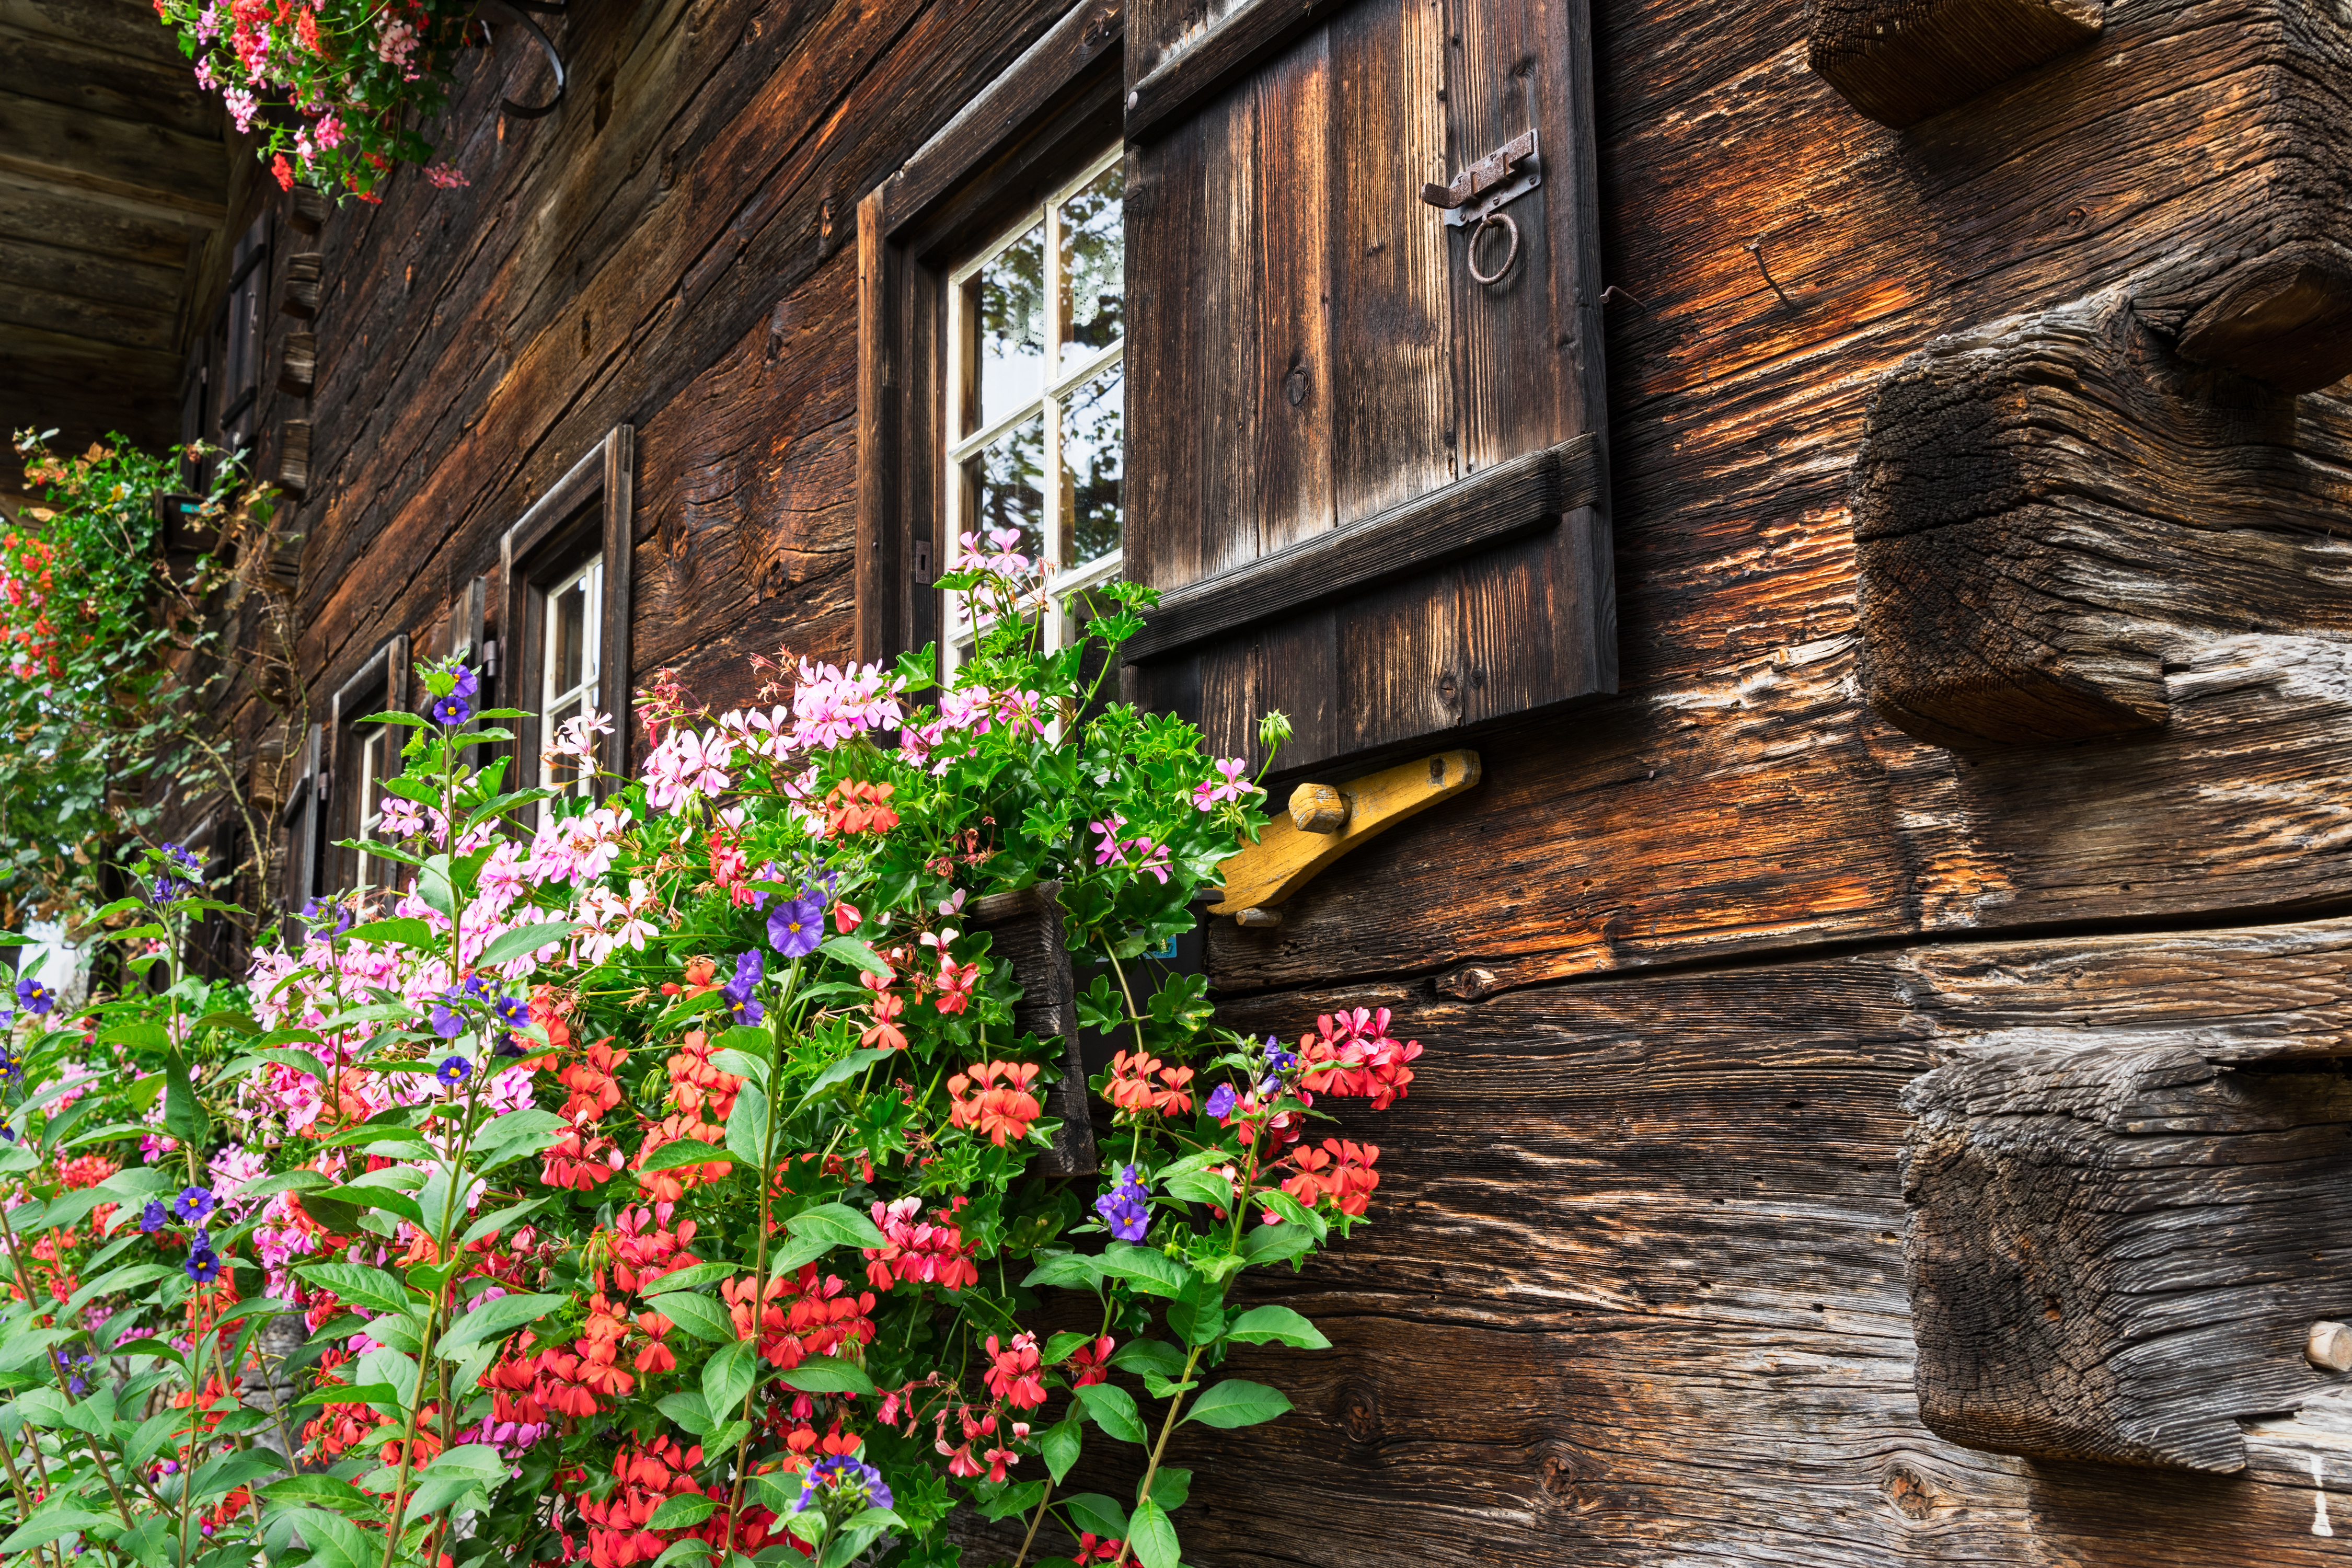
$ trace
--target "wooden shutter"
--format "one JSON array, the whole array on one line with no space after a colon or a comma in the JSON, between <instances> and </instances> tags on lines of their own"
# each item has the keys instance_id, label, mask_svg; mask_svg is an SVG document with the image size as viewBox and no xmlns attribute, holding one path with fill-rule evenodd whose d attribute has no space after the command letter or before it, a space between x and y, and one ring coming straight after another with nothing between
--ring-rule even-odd
<instances>
[{"instance_id":1,"label":"wooden shutter","mask_svg":"<svg viewBox=\"0 0 2352 1568\"><path fill-rule=\"evenodd\" d=\"M1195 717L1219 752L1257 759L1256 714L1279 708L1294 723L1286 770L1361 755L1615 689L1615 632L1604 476L1605 436L1587 0L1244 0L1208 22L1196 0L1139 0L1129 13L1128 54L1129 364L1128 573L1167 595L1130 653L1141 700ZM1468 237L1421 194L1533 130L1540 183L1503 208L1520 234L1517 261L1499 284L1475 283L1465 261ZM1499 228L1480 251L1488 270L1505 248Z\"/></svg>"}]
</instances>

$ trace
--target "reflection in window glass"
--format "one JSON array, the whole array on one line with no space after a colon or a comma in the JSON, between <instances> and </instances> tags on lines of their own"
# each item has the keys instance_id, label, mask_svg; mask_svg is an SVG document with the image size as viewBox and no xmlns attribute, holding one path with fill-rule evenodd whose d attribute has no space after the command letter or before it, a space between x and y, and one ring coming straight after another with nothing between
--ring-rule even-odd
<instances>
[{"instance_id":1,"label":"reflection in window glass","mask_svg":"<svg viewBox=\"0 0 2352 1568\"><path fill-rule=\"evenodd\" d=\"M1041 395L1045 351L1045 226L1041 222L989 262L967 287L977 309L977 395L968 405L961 434L970 435L993 426Z\"/></svg>"},{"instance_id":2,"label":"reflection in window glass","mask_svg":"<svg viewBox=\"0 0 2352 1568\"><path fill-rule=\"evenodd\" d=\"M1119 548L1123 467L1123 370L1117 366L1082 385L1062 399L1061 420L1062 516L1067 520L1067 545L1063 563L1073 568L1099 559Z\"/></svg>"},{"instance_id":3,"label":"reflection in window glass","mask_svg":"<svg viewBox=\"0 0 2352 1568\"><path fill-rule=\"evenodd\" d=\"M1119 341L1123 324L1123 163L1115 162L1058 208L1060 241L1059 333L1066 359L1086 357Z\"/></svg>"},{"instance_id":4,"label":"reflection in window glass","mask_svg":"<svg viewBox=\"0 0 2352 1568\"><path fill-rule=\"evenodd\" d=\"M599 554L547 590L540 691L541 747L553 741L564 721L596 710L599 699L599 657L604 562ZM572 770L559 771L541 763L539 782L542 787L558 787L575 776ZM583 771L573 786L577 794L589 794L590 783Z\"/></svg>"},{"instance_id":5,"label":"reflection in window glass","mask_svg":"<svg viewBox=\"0 0 2352 1568\"><path fill-rule=\"evenodd\" d=\"M1047 647L1067 646L1095 589L1118 574L1123 523L1123 153L1114 147L1078 169L996 240L950 273L948 299L948 374L943 458L958 477L947 491L946 566L953 571L967 535L992 550L991 532L1013 531L1018 552L1045 563L1052 589L1041 628ZM941 655L951 669L971 644L973 629L961 595L950 595L950 627Z\"/></svg>"}]
</instances>

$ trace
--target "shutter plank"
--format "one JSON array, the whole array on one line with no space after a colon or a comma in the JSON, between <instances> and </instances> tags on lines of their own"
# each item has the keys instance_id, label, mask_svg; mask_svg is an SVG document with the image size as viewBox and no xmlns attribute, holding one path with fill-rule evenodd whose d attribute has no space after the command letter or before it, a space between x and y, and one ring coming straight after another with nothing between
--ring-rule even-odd
<instances>
[{"instance_id":1,"label":"shutter plank","mask_svg":"<svg viewBox=\"0 0 2352 1568\"><path fill-rule=\"evenodd\" d=\"M1339 521L1365 518L1454 480L1456 417L1447 346L1454 327L1446 281L1446 229L1417 194L1423 183L1447 179L1443 102L1446 47L1443 18L1433 6L1383 1L1357 5L1328 28L1339 90L1333 150L1334 263L1334 489Z\"/></svg>"},{"instance_id":2,"label":"shutter plank","mask_svg":"<svg viewBox=\"0 0 2352 1568\"><path fill-rule=\"evenodd\" d=\"M1129 325L1129 486L1125 494L1126 565L1130 577L1154 586L1173 586L1203 576L1202 465L1206 429L1202 364L1206 350L1209 292L1226 268L1208 242L1206 200L1207 128L1195 122L1152 147L1149 157L1130 152L1125 216Z\"/></svg>"},{"instance_id":3,"label":"shutter plank","mask_svg":"<svg viewBox=\"0 0 2352 1568\"><path fill-rule=\"evenodd\" d=\"M1462 685L1461 568L1450 565L1365 594L1339 610L1339 655L1344 682L1337 727L1340 754L1371 751L1395 742L1456 729L1463 721Z\"/></svg>"}]
</instances>

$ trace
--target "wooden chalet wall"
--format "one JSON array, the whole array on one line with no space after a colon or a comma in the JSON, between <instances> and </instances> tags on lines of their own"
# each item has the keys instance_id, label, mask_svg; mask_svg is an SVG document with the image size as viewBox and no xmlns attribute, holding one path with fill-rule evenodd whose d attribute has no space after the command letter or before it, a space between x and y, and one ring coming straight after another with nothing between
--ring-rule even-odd
<instances>
[{"instance_id":1,"label":"wooden chalet wall","mask_svg":"<svg viewBox=\"0 0 2352 1568\"><path fill-rule=\"evenodd\" d=\"M2352 977L2352 682L2322 590L2347 564L2330 531L2304 528L2305 593L2192 626L2159 610L2161 727L2021 748L1944 749L1895 728L1866 704L1852 488L1874 393L1931 339L2080 301L2200 245L2264 200L2252 133L2274 90L2245 41L2289 18L2341 73L2347 24L2291 0L2118 0L2089 43L1899 132L1861 117L1811 67L1800 0L1594 0L1621 694L1477 739L1485 782L1324 874L1270 931L1213 930L1208 963L1240 1020L1289 1032L1338 1005L1390 1005L1429 1050L1409 1101L1351 1128L1383 1147L1378 1221L1293 1288L1339 1348L1267 1366L1300 1408L1272 1427L1189 1438L1188 1557L1200 1564L2301 1564L2352 1559L2324 1510L2352 1511L2352 1427L2320 1406L2251 1421L2243 1474L2207 1476L1991 1456L1936 1438L1920 1424L1903 1258L1905 1087L1991 1030L2340 1032ZM436 649L450 603L496 560L499 532L616 423L637 427L634 671L674 666L711 701L748 696L747 652L844 656L851 642L856 355L855 205L1054 20L1060 5L1013 0L720 0L632 5L579 0L562 35L574 91L546 121L500 120L496 99L545 88L514 39L472 72L447 120L462 191L403 179L382 208L345 207L325 224L300 605L312 688L330 690L395 631ZM2352 405L2315 393L2289 418L2326 471ZM2341 1268L2343 1237L2314 1237L2312 1268Z\"/></svg>"}]
</instances>

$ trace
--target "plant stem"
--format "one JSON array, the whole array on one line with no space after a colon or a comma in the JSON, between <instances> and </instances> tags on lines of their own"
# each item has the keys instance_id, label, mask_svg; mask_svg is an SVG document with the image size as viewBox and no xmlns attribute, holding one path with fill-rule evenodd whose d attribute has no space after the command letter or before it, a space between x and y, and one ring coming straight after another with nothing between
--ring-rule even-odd
<instances>
[{"instance_id":1,"label":"plant stem","mask_svg":"<svg viewBox=\"0 0 2352 1568\"><path fill-rule=\"evenodd\" d=\"M1011 1568L1021 1568L1046 1513L1054 1488L1054 1481L1049 1478L1036 1510L1033 1517L1020 1550Z\"/></svg>"},{"instance_id":2,"label":"plant stem","mask_svg":"<svg viewBox=\"0 0 2352 1568\"><path fill-rule=\"evenodd\" d=\"M0 1208L0 1238L4 1238L19 1284L29 1305L37 1300L14 1227L8 1221L5 1208ZM94 1462L128 1528L136 1528L127 1502L94 1436L84 1436ZM62 1396L72 1399L68 1378L53 1350L45 1353Z\"/></svg>"},{"instance_id":3,"label":"plant stem","mask_svg":"<svg viewBox=\"0 0 2352 1568\"><path fill-rule=\"evenodd\" d=\"M16 1462L14 1447L0 1441L0 1459L4 1459L11 1486L18 1499L21 1510L20 1518L29 1519L36 1510L36 1501L28 1493ZM48 1546L36 1550L36 1562L57 1563L59 1549L53 1542ZM29 1452L38 1460L37 1443L29 1446ZM43 1483L46 1490L46 1479L44 1471Z\"/></svg>"},{"instance_id":4,"label":"plant stem","mask_svg":"<svg viewBox=\"0 0 2352 1568\"><path fill-rule=\"evenodd\" d=\"M1150 1498L1152 1484L1185 1397L1182 1392L1172 1396L1139 1490L1138 1509ZM1206 1346L1194 1346L1189 1353L1179 1383L1189 1383L1195 1367ZM1108 1568L1121 1568L1133 1551L1132 1526L1130 1521L1129 1540L1122 1542L1120 1551Z\"/></svg>"}]
</instances>

